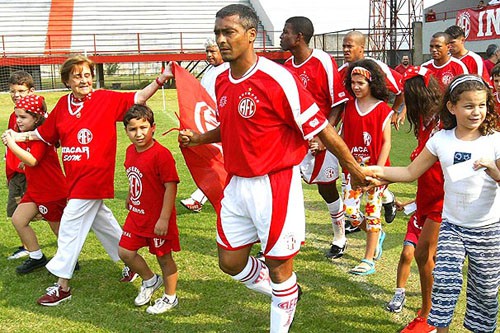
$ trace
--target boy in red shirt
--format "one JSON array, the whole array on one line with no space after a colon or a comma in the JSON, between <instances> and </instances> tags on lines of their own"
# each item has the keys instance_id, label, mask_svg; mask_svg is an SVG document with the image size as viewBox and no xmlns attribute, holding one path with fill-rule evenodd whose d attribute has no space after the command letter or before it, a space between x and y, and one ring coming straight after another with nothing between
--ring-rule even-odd
<instances>
[{"instance_id":1,"label":"boy in red shirt","mask_svg":"<svg viewBox=\"0 0 500 333\"><path fill-rule=\"evenodd\" d=\"M129 212L124 225L119 247L119 256L130 268L141 276L143 280L140 291L134 302L137 307L149 303L154 292L165 282L165 292L163 296L155 301L154 305L147 307L147 313L158 314L169 310L177 305L176 288L178 276L176 264L172 256L172 251L180 252L179 235L176 222L175 199L179 180L173 157L170 151L152 138L156 127L153 113L149 107L142 105L133 105L125 115L123 121L126 133L132 143L127 149L124 164L129 181L129 193L127 199L127 207ZM148 246L150 253L156 255L157 259L162 271L163 278L153 272L143 258L138 253L139 248Z\"/></svg>"}]
</instances>

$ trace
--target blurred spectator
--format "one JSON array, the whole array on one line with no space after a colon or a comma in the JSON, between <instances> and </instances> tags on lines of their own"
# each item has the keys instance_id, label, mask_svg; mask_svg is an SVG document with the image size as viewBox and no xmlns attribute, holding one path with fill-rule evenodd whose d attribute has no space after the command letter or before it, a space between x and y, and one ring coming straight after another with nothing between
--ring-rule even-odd
<instances>
[{"instance_id":1,"label":"blurred spectator","mask_svg":"<svg viewBox=\"0 0 500 333\"><path fill-rule=\"evenodd\" d=\"M436 21L436 14L433 9L429 9L429 10L426 14L425 18L426 22L432 22Z\"/></svg>"},{"instance_id":2,"label":"blurred spectator","mask_svg":"<svg viewBox=\"0 0 500 333\"><path fill-rule=\"evenodd\" d=\"M401 61L401 63L395 67L395 71L403 75L405 72L410 66L410 59L408 55L403 55Z\"/></svg>"},{"instance_id":3,"label":"blurred spectator","mask_svg":"<svg viewBox=\"0 0 500 333\"><path fill-rule=\"evenodd\" d=\"M496 44L489 44L486 50L486 59L484 60L484 64L489 74L491 75L492 70L495 65L500 59L500 47Z\"/></svg>"}]
</instances>

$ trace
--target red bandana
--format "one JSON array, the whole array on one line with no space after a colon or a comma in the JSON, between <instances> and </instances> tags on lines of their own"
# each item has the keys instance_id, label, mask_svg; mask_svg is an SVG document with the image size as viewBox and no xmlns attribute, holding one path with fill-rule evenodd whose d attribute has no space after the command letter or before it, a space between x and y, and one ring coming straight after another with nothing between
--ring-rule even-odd
<instances>
[{"instance_id":1,"label":"red bandana","mask_svg":"<svg viewBox=\"0 0 500 333\"><path fill-rule=\"evenodd\" d=\"M428 86L430 81L431 71L425 67L417 66L412 66L406 70L403 76L403 84L405 84L407 80L408 80L415 77L420 76L422 77L426 86Z\"/></svg>"},{"instance_id":2,"label":"red bandana","mask_svg":"<svg viewBox=\"0 0 500 333\"><path fill-rule=\"evenodd\" d=\"M42 115L45 117L48 115L44 109L44 98L43 96L33 95L28 95L24 97L23 97L16 103L15 108L24 110L31 113Z\"/></svg>"}]
</instances>

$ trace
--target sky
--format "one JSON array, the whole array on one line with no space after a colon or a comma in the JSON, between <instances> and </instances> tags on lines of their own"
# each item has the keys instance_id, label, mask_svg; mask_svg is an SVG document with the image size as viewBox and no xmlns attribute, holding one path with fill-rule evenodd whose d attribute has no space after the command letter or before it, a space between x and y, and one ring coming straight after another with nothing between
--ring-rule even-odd
<instances>
[{"instance_id":1,"label":"sky","mask_svg":"<svg viewBox=\"0 0 500 333\"><path fill-rule=\"evenodd\" d=\"M311 19L315 28L315 33L322 33L355 28L369 28L369 0L273 0L259 0L272 15L271 19L273 22L275 30L281 30L286 19L292 16L305 16ZM426 8L444 0L424 0L424 7Z\"/></svg>"}]
</instances>

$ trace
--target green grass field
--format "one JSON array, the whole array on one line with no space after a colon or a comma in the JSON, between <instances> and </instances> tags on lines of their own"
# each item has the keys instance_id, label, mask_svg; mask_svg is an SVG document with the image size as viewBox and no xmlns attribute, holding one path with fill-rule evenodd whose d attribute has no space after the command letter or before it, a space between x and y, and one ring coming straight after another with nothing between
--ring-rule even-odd
<instances>
[{"instance_id":1,"label":"green grass field","mask_svg":"<svg viewBox=\"0 0 500 333\"><path fill-rule=\"evenodd\" d=\"M10 261L6 259L20 243L18 237L5 214L7 188L0 186L0 332L229 332L266 332L269 328L269 299L263 295L252 292L219 271L216 256L215 227L216 216L211 206L207 204L200 214L190 213L177 203L177 209L182 251L175 255L179 270L178 296L180 305L169 313L156 316L146 314L145 307L137 308L132 304L140 285L139 279L128 285L119 282L122 265L114 264L107 256L94 234L90 233L80 257L81 270L76 272L71 282L73 299L57 307L51 308L38 306L35 301L55 279L44 269L22 276L16 275L15 268L21 261ZM304 185L307 225L306 243L296 259L295 269L304 293L296 311L293 332L399 332L415 315L420 303L418 273L415 263L407 286L407 302L403 312L396 314L386 312L385 305L392 297L395 286L396 270L408 218L400 212L392 224L383 226L387 234L383 257L377 264L377 273L364 278L348 274L348 270L358 263L364 252L364 233L348 235L349 246L346 255L340 260L331 263L323 256L329 247L332 235L331 225L328 212L315 187ZM163 111L162 93L158 92L148 103L155 112L158 129L156 139L171 150L176 160L181 182L178 188L178 200L187 197L195 188L177 145L175 132L161 137L162 132L179 125L173 111L177 111L176 91L165 91L166 111ZM129 144L121 124L117 124L118 138L118 151L115 184L116 198L106 202L122 224L127 214L124 205L128 185L123 166L125 149ZM412 134L406 128L398 132L393 131L392 165L405 165L415 144ZM56 252L57 243L45 222L34 222L33 226L38 235L44 253L50 257ZM0 122L5 129L12 107L9 94L0 94ZM414 198L415 184L393 184L390 189L402 200ZM451 332L466 332L462 327L464 300L462 295ZM62 93L44 93L50 111ZM159 271L155 258L144 251L145 258L154 270ZM2 161L0 178L5 179L5 169ZM158 290L154 298L161 296Z\"/></svg>"}]
</instances>

